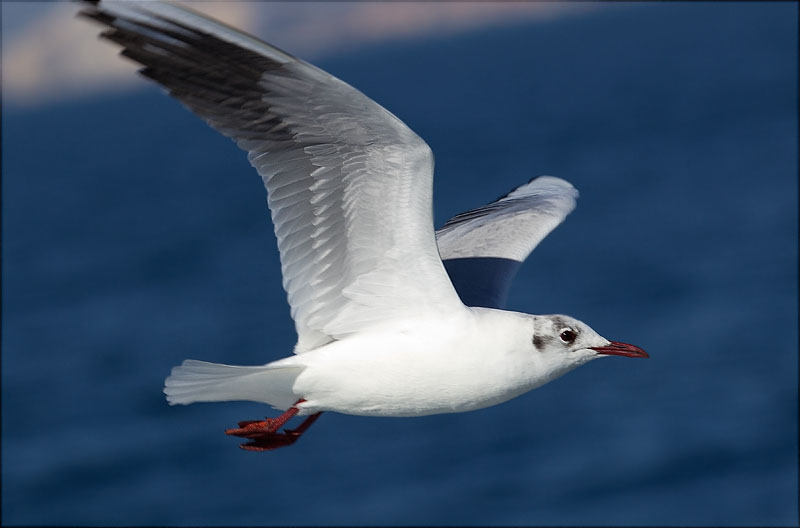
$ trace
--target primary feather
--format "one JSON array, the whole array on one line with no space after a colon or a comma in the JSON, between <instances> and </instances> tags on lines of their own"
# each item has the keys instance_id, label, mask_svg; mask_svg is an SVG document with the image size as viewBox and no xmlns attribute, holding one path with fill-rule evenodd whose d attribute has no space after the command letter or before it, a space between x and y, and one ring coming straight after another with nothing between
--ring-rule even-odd
<instances>
[{"instance_id":1,"label":"primary feather","mask_svg":"<svg viewBox=\"0 0 800 528\"><path fill-rule=\"evenodd\" d=\"M442 313L463 308L441 262L432 228L432 193L433 159L428 145L395 116L352 87L329 74L270 45L189 10L160 2L103 2L82 12L110 27L102 36L123 46L122 54L145 66L140 72L158 83L218 131L236 141L264 181L280 252L284 285L299 338L294 352L303 352L365 328L410 315L409 306L416 307L413 314Z\"/></svg>"}]
</instances>

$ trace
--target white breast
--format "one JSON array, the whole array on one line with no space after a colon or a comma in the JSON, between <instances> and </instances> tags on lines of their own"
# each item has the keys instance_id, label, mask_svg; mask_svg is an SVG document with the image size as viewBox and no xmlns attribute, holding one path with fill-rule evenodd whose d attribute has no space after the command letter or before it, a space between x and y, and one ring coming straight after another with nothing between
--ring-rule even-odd
<instances>
[{"instance_id":1,"label":"white breast","mask_svg":"<svg viewBox=\"0 0 800 528\"><path fill-rule=\"evenodd\" d=\"M331 343L316 350L281 361L307 366L292 387L296 395L307 401L300 405L305 413L329 410L347 414L381 416L418 416L430 414L468 411L501 403L539 385L535 352L529 343L532 329L529 319L519 314L489 310L473 310L466 313L460 313L446 320L425 320L407 321L404 326L356 335L350 338Z\"/></svg>"}]
</instances>

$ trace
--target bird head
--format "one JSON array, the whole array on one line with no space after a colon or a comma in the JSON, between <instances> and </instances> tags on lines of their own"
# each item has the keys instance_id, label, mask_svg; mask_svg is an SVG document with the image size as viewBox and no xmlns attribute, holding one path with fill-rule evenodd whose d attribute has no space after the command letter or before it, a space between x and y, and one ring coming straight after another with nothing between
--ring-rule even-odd
<instances>
[{"instance_id":1,"label":"bird head","mask_svg":"<svg viewBox=\"0 0 800 528\"><path fill-rule=\"evenodd\" d=\"M571 317L563 315L534 315L534 329L531 341L534 350L559 371L563 368L570 369L597 358L612 355L639 358L648 358L648 354L642 349L634 345L615 341L611 341L601 336L585 323Z\"/></svg>"}]
</instances>

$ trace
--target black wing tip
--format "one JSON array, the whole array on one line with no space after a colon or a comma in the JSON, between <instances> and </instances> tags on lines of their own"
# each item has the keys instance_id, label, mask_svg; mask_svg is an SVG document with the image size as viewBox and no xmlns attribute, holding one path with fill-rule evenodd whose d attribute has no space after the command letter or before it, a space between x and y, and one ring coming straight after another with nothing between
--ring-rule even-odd
<instances>
[{"instance_id":1,"label":"black wing tip","mask_svg":"<svg viewBox=\"0 0 800 528\"><path fill-rule=\"evenodd\" d=\"M83 7L77 14L79 16L87 16L92 13L96 13L100 12L100 0L72 0L72 2Z\"/></svg>"},{"instance_id":2,"label":"black wing tip","mask_svg":"<svg viewBox=\"0 0 800 528\"><path fill-rule=\"evenodd\" d=\"M80 4L83 7L76 13L76 17L90 20L111 27L116 19L116 17L110 14L99 6L101 0L75 0L75 2Z\"/></svg>"}]
</instances>

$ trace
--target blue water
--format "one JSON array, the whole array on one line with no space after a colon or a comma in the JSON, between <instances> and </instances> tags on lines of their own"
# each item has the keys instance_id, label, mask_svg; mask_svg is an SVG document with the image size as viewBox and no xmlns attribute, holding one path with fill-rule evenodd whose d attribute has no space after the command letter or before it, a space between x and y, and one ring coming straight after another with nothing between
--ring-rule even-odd
<instances>
[{"instance_id":1,"label":"blue water","mask_svg":"<svg viewBox=\"0 0 800 528\"><path fill-rule=\"evenodd\" d=\"M577 209L533 254L514 283L510 308L535 313L568 313L610 338L635 343L650 352L650 360L610 359L593 363L511 402L478 412L410 419L361 418L327 413L294 447L265 454L242 452L222 429L271 412L264 406L238 402L169 408L161 395L163 379L184 357L253 365L286 356L295 338L280 280L279 263L262 184L238 149L153 87L127 96L88 99L32 110L4 107L2 145L2 522L6 524L132 525L319 524L798 525L798 352L797 3L662 3L645 5L618 4L573 18L383 46L319 61L319 65L347 80L393 111L430 143L436 155L435 212L438 225L457 212L488 202L539 173L567 178L582 192Z\"/></svg>"}]
</instances>

